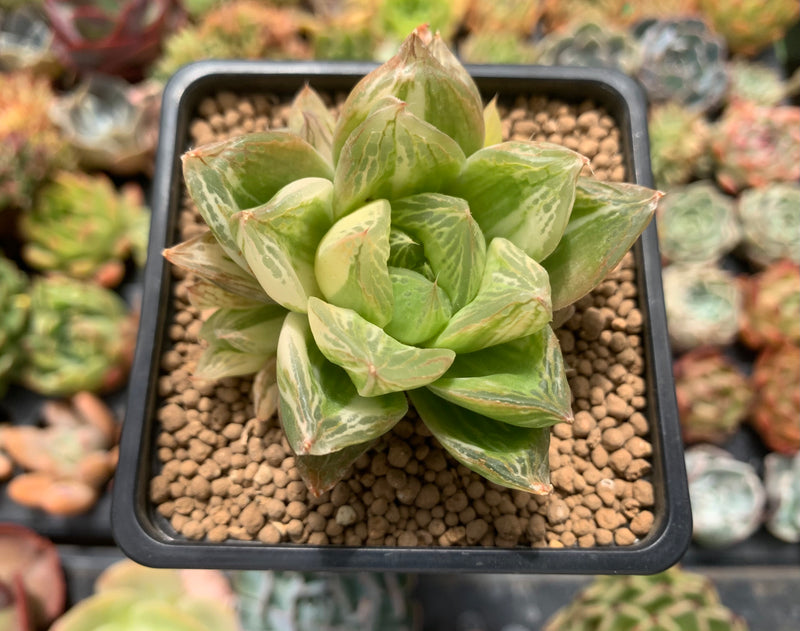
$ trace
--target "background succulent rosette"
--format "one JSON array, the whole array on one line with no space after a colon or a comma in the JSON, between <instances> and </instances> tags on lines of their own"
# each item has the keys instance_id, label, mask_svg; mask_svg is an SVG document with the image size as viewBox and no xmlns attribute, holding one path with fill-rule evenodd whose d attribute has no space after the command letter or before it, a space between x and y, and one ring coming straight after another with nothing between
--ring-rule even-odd
<instances>
[{"instance_id":1,"label":"background succulent rosette","mask_svg":"<svg viewBox=\"0 0 800 631\"><path fill-rule=\"evenodd\" d=\"M501 128L494 108L485 110L474 82L438 37L419 27L406 40L397 55L357 83L335 120L319 96L308 87L295 97L288 130L256 133L193 149L182 158L187 189L211 231L165 251L168 260L197 274L191 295L196 307L215 309L200 335L209 343L196 368L204 378L254 374L255 413L267 417L276 410L310 491L320 494L337 482L352 462L408 412L410 402L435 437L455 459L500 485L536 493L549 492L548 450L549 426L572 419L571 397L559 344L550 325L553 313L588 293L619 261L651 219L660 193L632 184L609 184L580 176L587 158L558 145L530 142L504 142L489 130Z\"/></svg>"}]
</instances>

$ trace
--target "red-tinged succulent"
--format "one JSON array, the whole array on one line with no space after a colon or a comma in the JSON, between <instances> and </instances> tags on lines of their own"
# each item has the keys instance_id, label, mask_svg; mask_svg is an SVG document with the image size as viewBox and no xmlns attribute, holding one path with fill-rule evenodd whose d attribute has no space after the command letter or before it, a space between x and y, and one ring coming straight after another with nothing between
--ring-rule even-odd
<instances>
[{"instance_id":1,"label":"red-tinged succulent","mask_svg":"<svg viewBox=\"0 0 800 631\"><path fill-rule=\"evenodd\" d=\"M734 434L749 412L754 397L747 378L739 368L718 349L713 347L700 347L680 357L673 365L677 403L684 442L688 444L702 442L722 443Z\"/></svg>"},{"instance_id":2,"label":"red-tinged succulent","mask_svg":"<svg viewBox=\"0 0 800 631\"><path fill-rule=\"evenodd\" d=\"M51 542L28 528L17 524L0 522L0 629L12 631L31 631L48 626L64 609L66 602L66 586L57 550Z\"/></svg>"},{"instance_id":3,"label":"red-tinged succulent","mask_svg":"<svg viewBox=\"0 0 800 631\"><path fill-rule=\"evenodd\" d=\"M800 265L788 260L784 260L772 264L761 272L742 279L743 303L743 315L740 333L741 340L748 346L755 349L771 345L777 345L785 341L800 343Z\"/></svg>"},{"instance_id":4,"label":"red-tinged succulent","mask_svg":"<svg viewBox=\"0 0 800 631\"><path fill-rule=\"evenodd\" d=\"M120 76L130 80L138 80L143 76L144 70L160 55L162 39L180 24L183 13L177 0L125 0L118 2L111 0L44 0L44 9L54 33L56 47L65 64L81 73L95 72Z\"/></svg>"},{"instance_id":5,"label":"red-tinged succulent","mask_svg":"<svg viewBox=\"0 0 800 631\"><path fill-rule=\"evenodd\" d=\"M716 166L716 178L722 189L735 194L745 188L762 186L775 182L793 182L800 179L800 107L788 106L763 107L750 102L739 102L729 105L712 133L711 150Z\"/></svg>"},{"instance_id":6,"label":"red-tinged succulent","mask_svg":"<svg viewBox=\"0 0 800 631\"><path fill-rule=\"evenodd\" d=\"M758 357L754 365L752 379L753 387L757 394L751 419L752 423L765 445L773 451L790 455L797 453L800 449L800 345L785 343L779 346L766 348Z\"/></svg>"}]
</instances>

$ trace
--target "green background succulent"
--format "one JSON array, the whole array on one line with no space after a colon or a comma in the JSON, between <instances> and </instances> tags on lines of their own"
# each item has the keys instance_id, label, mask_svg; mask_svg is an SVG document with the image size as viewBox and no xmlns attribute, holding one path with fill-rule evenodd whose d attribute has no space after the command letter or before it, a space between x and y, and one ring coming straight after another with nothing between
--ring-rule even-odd
<instances>
[{"instance_id":1,"label":"green background succulent","mask_svg":"<svg viewBox=\"0 0 800 631\"><path fill-rule=\"evenodd\" d=\"M782 258L786 258L800 265L800 214L797 209L800 208L800 183L776 183L762 187L745 190L739 198L737 209L742 227L743 243L743 250L747 258L756 265L763 267Z\"/></svg>"},{"instance_id":2,"label":"green background succulent","mask_svg":"<svg viewBox=\"0 0 800 631\"><path fill-rule=\"evenodd\" d=\"M678 103L667 102L651 108L648 121L648 128L650 143L651 167L656 185L660 187L678 186L689 182L694 175L700 175L710 167L710 161L708 157L710 134L709 126L702 114L691 110Z\"/></svg>"},{"instance_id":3,"label":"green background succulent","mask_svg":"<svg viewBox=\"0 0 800 631\"><path fill-rule=\"evenodd\" d=\"M118 192L109 178L101 174L90 175L81 173L61 172L42 191L33 209L21 219L20 228L26 240L23 250L23 257L30 266L42 271L63 273L73 278L93 280L106 287L114 287L120 283L125 273L125 262L133 252L135 244L146 242L149 229L149 211L143 204L143 196L139 187L131 182ZM136 249L141 257L139 244Z\"/></svg>"},{"instance_id":4,"label":"green background succulent","mask_svg":"<svg viewBox=\"0 0 800 631\"><path fill-rule=\"evenodd\" d=\"M549 492L547 453L550 425L572 419L570 395L558 342L549 324L553 313L589 292L618 263L651 218L660 193L631 184L611 184L578 177L588 159L563 147L547 143L509 142L485 146L484 109L476 85L439 38L420 27L405 42L396 56L361 80L348 97L337 122L310 90L297 97L291 131L262 132L200 147L183 155L183 170L188 190L215 238L199 237L166 252L169 259L245 298L242 309L226 307L205 323L204 338L210 342L199 373L208 379L243 373L242 361L256 374L275 357L273 382L259 380L265 387L277 383L281 423L310 489L319 494L335 483L359 455L407 413L409 400L432 433L457 460L492 481L529 492Z\"/></svg>"},{"instance_id":5,"label":"green background succulent","mask_svg":"<svg viewBox=\"0 0 800 631\"><path fill-rule=\"evenodd\" d=\"M118 387L124 380L131 360L135 338L135 328L126 304L118 295L100 286L63 277L55 276L49 278L39 277L32 283L30 324L23 340L26 358L21 377L22 382L34 391L47 395L68 395L82 390L99 391Z\"/></svg>"},{"instance_id":6,"label":"green background succulent","mask_svg":"<svg viewBox=\"0 0 800 631\"><path fill-rule=\"evenodd\" d=\"M0 315L0 362L0 398L4 395L10 381L14 378L19 367L21 354L20 341L24 333L28 315L30 299L26 292L27 284L27 278L12 261L8 259L0 252Z\"/></svg>"},{"instance_id":7,"label":"green background succulent","mask_svg":"<svg viewBox=\"0 0 800 631\"><path fill-rule=\"evenodd\" d=\"M637 41L625 32L617 30L591 22L576 22L562 31L549 34L537 44L537 62L550 65L570 65L601 68L613 68L629 74L635 74L641 64L641 52Z\"/></svg>"}]
</instances>

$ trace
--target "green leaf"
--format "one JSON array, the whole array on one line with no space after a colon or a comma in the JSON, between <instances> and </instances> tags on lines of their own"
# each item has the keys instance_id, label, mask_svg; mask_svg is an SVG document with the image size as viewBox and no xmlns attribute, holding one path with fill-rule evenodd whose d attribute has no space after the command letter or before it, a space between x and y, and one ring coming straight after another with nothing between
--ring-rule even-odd
<instances>
[{"instance_id":1,"label":"green leaf","mask_svg":"<svg viewBox=\"0 0 800 631\"><path fill-rule=\"evenodd\" d=\"M407 412L407 401L400 392L371 397L359 396L346 372L326 359L317 347L311 334L308 320L303 314L291 313L287 318L278 343L277 368L277 381L280 394L279 408L281 420L288 442L296 454L321 456L370 441L384 434Z\"/></svg>"},{"instance_id":2,"label":"green leaf","mask_svg":"<svg viewBox=\"0 0 800 631\"><path fill-rule=\"evenodd\" d=\"M543 328L551 319L550 288L547 274L543 267L506 239L496 238L489 245L482 282L475 298L463 308L454 314L443 331L427 345L448 348L460 353L467 353L529 335Z\"/></svg>"},{"instance_id":3,"label":"green leaf","mask_svg":"<svg viewBox=\"0 0 800 631\"><path fill-rule=\"evenodd\" d=\"M195 377L211 380L216 380L224 378L251 375L258 372L269 360L269 356L259 353L247 353L235 348L223 340L213 340L203 352L198 360L194 373Z\"/></svg>"},{"instance_id":4,"label":"green leaf","mask_svg":"<svg viewBox=\"0 0 800 631\"><path fill-rule=\"evenodd\" d=\"M392 225L390 232L390 254L388 262L389 266L404 268L417 271L427 263L425 258L423 245L403 231Z\"/></svg>"},{"instance_id":5,"label":"green leaf","mask_svg":"<svg viewBox=\"0 0 800 631\"><path fill-rule=\"evenodd\" d=\"M255 374L252 382L251 391L253 403L254 416L260 420L269 420L277 412L279 399L279 393L277 383L277 355L273 355L268 360L264 366Z\"/></svg>"},{"instance_id":6,"label":"green leaf","mask_svg":"<svg viewBox=\"0 0 800 631\"><path fill-rule=\"evenodd\" d=\"M555 251L542 263L549 273L552 290L553 309L560 309L574 302L586 294L604 279L617 265L651 220L662 193L633 184L601 182L592 178L579 178L575 202L570 220L561 241Z\"/></svg>"},{"instance_id":7,"label":"green leaf","mask_svg":"<svg viewBox=\"0 0 800 631\"><path fill-rule=\"evenodd\" d=\"M359 209L337 221L321 240L316 252L315 265L316 278L323 295L328 301L341 307L352 309L371 322L379 326L387 324L392 316L393 300L392 285L387 264L390 252L390 232L391 210L387 200L378 200Z\"/></svg>"},{"instance_id":8,"label":"green leaf","mask_svg":"<svg viewBox=\"0 0 800 631\"><path fill-rule=\"evenodd\" d=\"M333 178L332 168L314 148L296 135L281 131L269 131L249 134L228 140L208 144L185 153L182 158L184 177L189 194L201 215L228 255L241 266L246 268L236 237L237 227L231 220L237 212L264 204L282 187L300 178L311 177Z\"/></svg>"},{"instance_id":9,"label":"green leaf","mask_svg":"<svg viewBox=\"0 0 800 631\"><path fill-rule=\"evenodd\" d=\"M425 191L439 191L458 174L465 160L463 152L454 140L431 125L413 115L401 100L386 98L351 134L341 152L334 177L335 199L335 217L341 217L371 200L383 198L391 200Z\"/></svg>"},{"instance_id":10,"label":"green leaf","mask_svg":"<svg viewBox=\"0 0 800 631\"><path fill-rule=\"evenodd\" d=\"M497 95L495 95L484 109L485 137L483 145L485 147L501 143L503 140L502 123L497 106Z\"/></svg>"},{"instance_id":11,"label":"green leaf","mask_svg":"<svg viewBox=\"0 0 800 631\"><path fill-rule=\"evenodd\" d=\"M309 491L314 497L318 497L334 487L347 473L353 463L374 444L373 440L364 443L350 446L329 454L321 455L298 455L295 460L297 468Z\"/></svg>"},{"instance_id":12,"label":"green leaf","mask_svg":"<svg viewBox=\"0 0 800 631\"><path fill-rule=\"evenodd\" d=\"M432 434L457 461L490 481L506 487L536 494L548 494L552 489L549 480L549 466L548 453L550 432L549 428L523 428L496 421L454 405L436 396L424 387L407 393L418 414Z\"/></svg>"},{"instance_id":13,"label":"green leaf","mask_svg":"<svg viewBox=\"0 0 800 631\"><path fill-rule=\"evenodd\" d=\"M227 291L252 300L268 303L272 302L247 268L243 268L228 255L210 231L206 231L197 236L163 251L163 256L172 264L208 280Z\"/></svg>"},{"instance_id":14,"label":"green leaf","mask_svg":"<svg viewBox=\"0 0 800 631\"><path fill-rule=\"evenodd\" d=\"M203 324L199 333L200 337L209 341L216 340L224 341L233 348L246 353L269 356L276 352L278 336L287 313L285 309L277 305L268 305L247 309L217 309Z\"/></svg>"},{"instance_id":15,"label":"green leaf","mask_svg":"<svg viewBox=\"0 0 800 631\"><path fill-rule=\"evenodd\" d=\"M454 352L448 349L418 348L403 344L360 316L354 311L334 306L312 297L309 301L308 310L309 321L314 338L320 350L329 360L345 369L361 395L369 397L416 388L436 380L449 368L455 356Z\"/></svg>"},{"instance_id":16,"label":"green leaf","mask_svg":"<svg viewBox=\"0 0 800 631\"><path fill-rule=\"evenodd\" d=\"M198 277L187 285L187 295L189 303L196 309L200 311L219 308L251 308L263 305L264 301L252 298L248 298L229 291L208 280ZM256 284L257 290L256 296L263 296L265 300L269 299L258 284Z\"/></svg>"},{"instance_id":17,"label":"green leaf","mask_svg":"<svg viewBox=\"0 0 800 631\"><path fill-rule=\"evenodd\" d=\"M266 205L237 214L240 221L239 240L246 260L257 280L271 298L288 309L305 313L308 296L320 294L314 272L314 261L317 244L332 225L331 212L333 187L330 181L318 178L305 178L284 186Z\"/></svg>"},{"instance_id":18,"label":"green leaf","mask_svg":"<svg viewBox=\"0 0 800 631\"><path fill-rule=\"evenodd\" d=\"M346 142L372 111L375 104L383 97L392 96L407 103L410 113L440 130L444 134L454 139L464 154L469 155L481 147L484 139L484 132L481 97L474 82L464 68L447 48L438 36L432 36L425 30L417 29L403 43L397 55L365 76L353 89L346 100L335 129L333 153L337 168Z\"/></svg>"},{"instance_id":19,"label":"green leaf","mask_svg":"<svg viewBox=\"0 0 800 631\"><path fill-rule=\"evenodd\" d=\"M288 116L288 124L289 130L313 146L327 161L332 163L332 152L333 134L336 122L333 116L317 92L307 84L296 95Z\"/></svg>"},{"instance_id":20,"label":"green leaf","mask_svg":"<svg viewBox=\"0 0 800 631\"><path fill-rule=\"evenodd\" d=\"M571 393L566 377L563 358L557 338L549 325L529 336L472 353L460 354L442 378L428 385L428 389L446 400L493 419L522 427L547 427L562 421L572 421Z\"/></svg>"},{"instance_id":21,"label":"green leaf","mask_svg":"<svg viewBox=\"0 0 800 631\"><path fill-rule=\"evenodd\" d=\"M385 332L404 344L413 345L418 344L436 335L445 325L452 314L450 301L446 293L436 282L432 282L417 272L401 268L389 267L395 306L391 320L384 328Z\"/></svg>"},{"instance_id":22,"label":"green leaf","mask_svg":"<svg viewBox=\"0 0 800 631\"><path fill-rule=\"evenodd\" d=\"M463 199L435 193L423 193L395 201L392 205L392 222L422 244L425 256L439 285L447 292L454 310L460 309L475 296L481 283L486 257L486 242L479 226L472 216L469 208Z\"/></svg>"},{"instance_id":23,"label":"green leaf","mask_svg":"<svg viewBox=\"0 0 800 631\"><path fill-rule=\"evenodd\" d=\"M576 181L581 168L588 163L588 159L566 148L548 143L509 141L482 149L468 158L465 168L455 182L444 191L465 199L488 241L497 236L509 239L535 260L540 261L554 250L566 227L574 201Z\"/></svg>"}]
</instances>

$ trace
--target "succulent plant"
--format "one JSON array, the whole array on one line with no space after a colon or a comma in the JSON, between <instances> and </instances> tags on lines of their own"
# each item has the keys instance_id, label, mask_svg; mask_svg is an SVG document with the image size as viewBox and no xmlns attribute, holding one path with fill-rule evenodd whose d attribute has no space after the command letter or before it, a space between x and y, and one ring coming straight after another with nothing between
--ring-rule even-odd
<instances>
[{"instance_id":1,"label":"succulent plant","mask_svg":"<svg viewBox=\"0 0 800 631\"><path fill-rule=\"evenodd\" d=\"M673 364L676 395L683 440L688 444L700 442L723 443L734 434L749 413L754 396L748 379L735 363L715 347L699 347L679 357Z\"/></svg>"},{"instance_id":2,"label":"succulent plant","mask_svg":"<svg viewBox=\"0 0 800 631\"><path fill-rule=\"evenodd\" d=\"M409 32L413 30L418 24L427 23L447 42L451 41L460 27L465 16L470 0L377 0L377 16L380 30L385 39L396 44L403 41ZM492 4L493 8L502 5L516 5L520 3L501 0Z\"/></svg>"},{"instance_id":3,"label":"succulent plant","mask_svg":"<svg viewBox=\"0 0 800 631\"><path fill-rule=\"evenodd\" d=\"M25 70L37 75L46 75L55 76L60 69L52 48L53 36L46 22L30 6L13 11L5 12L0 7L0 70L9 71Z\"/></svg>"},{"instance_id":4,"label":"succulent plant","mask_svg":"<svg viewBox=\"0 0 800 631\"><path fill-rule=\"evenodd\" d=\"M84 173L61 172L41 192L35 207L21 219L20 227L26 241L22 251L25 261L32 267L42 271L63 273L73 278L90 279L106 287L116 287L125 275L125 264L135 245L147 240L149 212L143 203L142 191L135 183L128 183L118 192L109 178L102 174L89 175Z\"/></svg>"},{"instance_id":5,"label":"succulent plant","mask_svg":"<svg viewBox=\"0 0 800 631\"><path fill-rule=\"evenodd\" d=\"M727 0L723 2L716 0L697 0L700 8L715 30L725 38L732 52L747 55L754 55L772 43L782 38L800 14L800 5L794 0Z\"/></svg>"},{"instance_id":6,"label":"succulent plant","mask_svg":"<svg viewBox=\"0 0 800 631\"><path fill-rule=\"evenodd\" d=\"M722 103L727 87L727 70L725 63L727 52L725 41L708 28L701 19L688 18L647 19L637 24L633 31L634 36L639 40L642 52L642 62L638 76L652 102L674 101L690 109L701 112L707 111Z\"/></svg>"},{"instance_id":7,"label":"succulent plant","mask_svg":"<svg viewBox=\"0 0 800 631\"><path fill-rule=\"evenodd\" d=\"M683 187L672 188L659 205L656 216L661 254L667 261L679 263L714 264L738 244L741 234L736 215L734 200L719 191L711 181L698 181Z\"/></svg>"},{"instance_id":8,"label":"succulent plant","mask_svg":"<svg viewBox=\"0 0 800 631\"><path fill-rule=\"evenodd\" d=\"M16 378L22 358L21 339L24 333L27 321L30 301L29 296L25 293L28 281L24 273L19 270L15 264L0 253L0 315L0 372L0 399L4 396L10 382Z\"/></svg>"},{"instance_id":9,"label":"succulent plant","mask_svg":"<svg viewBox=\"0 0 800 631\"><path fill-rule=\"evenodd\" d=\"M4 149L0 154L0 212L10 208L27 209L33 201L37 188L46 181L55 168L70 166L70 157L56 128L49 119L48 112L54 96L48 80L43 77L37 77L27 72L0 73L0 144Z\"/></svg>"},{"instance_id":10,"label":"succulent plant","mask_svg":"<svg viewBox=\"0 0 800 631\"><path fill-rule=\"evenodd\" d=\"M800 183L776 183L761 187L745 190L739 197L737 208L742 231L742 248L746 257L755 265L763 267L782 259L788 259L800 265L800 213L796 212L800 204Z\"/></svg>"},{"instance_id":11,"label":"succulent plant","mask_svg":"<svg viewBox=\"0 0 800 631\"><path fill-rule=\"evenodd\" d=\"M759 349L769 345L778 345L785 341L800 345L800 265L788 260L782 260L771 264L760 272L743 279L743 315L740 333L740 339L750 348Z\"/></svg>"},{"instance_id":12,"label":"succulent plant","mask_svg":"<svg viewBox=\"0 0 800 631\"><path fill-rule=\"evenodd\" d=\"M753 366L752 380L753 388L757 394L751 417L752 424L763 442L770 450L789 455L797 454L800 449L800 425L797 420L800 416L800 346L786 342L778 346L768 347L759 354Z\"/></svg>"},{"instance_id":13,"label":"succulent plant","mask_svg":"<svg viewBox=\"0 0 800 631\"><path fill-rule=\"evenodd\" d=\"M800 542L800 455L790 456L775 453L770 453L764 457L764 480L768 501L768 515L766 523L767 529L777 538L790 543Z\"/></svg>"},{"instance_id":14,"label":"succulent plant","mask_svg":"<svg viewBox=\"0 0 800 631\"><path fill-rule=\"evenodd\" d=\"M308 18L295 10L272 6L253 0L235 0L221 4L204 15L199 24L179 30L165 40L163 54L152 69L153 78L166 81L181 65L204 59L265 59L308 59L311 55L311 48L304 37Z\"/></svg>"},{"instance_id":15,"label":"succulent plant","mask_svg":"<svg viewBox=\"0 0 800 631\"><path fill-rule=\"evenodd\" d=\"M513 33L522 38L526 38L532 35L541 15L541 9L536 2L520 2L516 0L498 0L494 2L483 2L479 0L468 0L465 18L465 25L473 33Z\"/></svg>"},{"instance_id":16,"label":"succulent plant","mask_svg":"<svg viewBox=\"0 0 800 631\"><path fill-rule=\"evenodd\" d=\"M653 630L673 630L686 629L726 631L747 631L747 623L721 604L713 583L703 575L689 572L675 566L665 572L646 576L599 576L568 605L549 619L543 627L544 631L592 631L632 629Z\"/></svg>"},{"instance_id":17,"label":"succulent plant","mask_svg":"<svg viewBox=\"0 0 800 631\"><path fill-rule=\"evenodd\" d=\"M113 629L119 631L237 631L239 627L232 603L232 593L222 572L207 570L180 570L147 568L125 559L112 565L104 571L96 581L95 594L81 601L55 621L49 631L87 631L99 629Z\"/></svg>"},{"instance_id":18,"label":"succulent plant","mask_svg":"<svg viewBox=\"0 0 800 631\"><path fill-rule=\"evenodd\" d=\"M406 394L432 433L458 461L499 484L532 492L548 492L547 456L548 426L572 418L569 389L557 340L549 325L553 312L584 295L614 267L650 220L661 193L634 185L606 183L578 176L587 158L554 144L512 141L485 147L484 111L476 85L440 39L421 26L409 36L395 57L363 78L349 95L335 124L318 97L302 99L300 136L288 131L264 132L196 148L184 155L183 166L188 191L212 232L167 251L168 258L246 297L248 315L239 310L223 313L211 326L212 345L219 341L220 362L202 375L210 379L243 370L229 351L263 354L263 366L274 356L281 422L311 492L319 494L339 480L354 459L408 412ZM269 341L264 330L280 332ZM251 307L260 298L267 307Z\"/></svg>"},{"instance_id":19,"label":"succulent plant","mask_svg":"<svg viewBox=\"0 0 800 631\"><path fill-rule=\"evenodd\" d=\"M10 631L33 631L40 628L46 628L64 609L66 602L66 587L58 552L54 544L27 527L17 524L0 522L0 628Z\"/></svg>"},{"instance_id":20,"label":"succulent plant","mask_svg":"<svg viewBox=\"0 0 800 631\"><path fill-rule=\"evenodd\" d=\"M83 513L94 505L103 487L113 473L117 459L111 448L116 444L118 430L114 415L105 403L89 392L79 392L68 402L49 400L43 406L44 426L20 425L0 428L0 446L16 464L27 472L17 476L10 482L7 490L10 498L18 503L59 515L71 515Z\"/></svg>"},{"instance_id":21,"label":"succulent plant","mask_svg":"<svg viewBox=\"0 0 800 631\"><path fill-rule=\"evenodd\" d=\"M161 94L161 85L156 82L143 82L134 86L116 77L95 75L81 83L72 91L58 98L51 109L51 118L60 129L63 136L73 149L83 170L101 170L123 176L131 176L139 173L152 174L155 148L157 141Z\"/></svg>"},{"instance_id":22,"label":"succulent plant","mask_svg":"<svg viewBox=\"0 0 800 631\"><path fill-rule=\"evenodd\" d=\"M740 59L735 59L728 63L729 75L727 102L747 101L763 106L776 106L790 96L800 91L800 70L795 71L788 80L784 80L780 72L774 67L766 64Z\"/></svg>"},{"instance_id":23,"label":"succulent plant","mask_svg":"<svg viewBox=\"0 0 800 631\"><path fill-rule=\"evenodd\" d=\"M656 185L660 187L668 187L681 185L690 181L694 175L703 174L706 170L710 139L709 125L701 113L688 109L676 102L668 102L653 106L650 111L648 119L648 127L650 143L651 166Z\"/></svg>"},{"instance_id":24,"label":"succulent plant","mask_svg":"<svg viewBox=\"0 0 800 631\"><path fill-rule=\"evenodd\" d=\"M708 445L699 445L686 450L685 457L692 515L694 541L704 546L713 547L731 546L748 538L759 528L763 520L766 503L766 494L762 483L754 468L748 463L738 460L725 450Z\"/></svg>"},{"instance_id":25,"label":"succulent plant","mask_svg":"<svg viewBox=\"0 0 800 631\"><path fill-rule=\"evenodd\" d=\"M738 332L742 301L741 290L733 274L723 269L701 265L673 264L663 269L662 277L669 336L674 350L681 352L704 345L724 346L734 341Z\"/></svg>"},{"instance_id":26,"label":"succulent plant","mask_svg":"<svg viewBox=\"0 0 800 631\"><path fill-rule=\"evenodd\" d=\"M23 341L26 357L21 376L22 383L34 391L50 396L68 395L83 390L95 392L115 389L123 384L132 359L136 330L136 320L122 299L115 293L100 286L63 277L36 278L31 287L31 308L30 323Z\"/></svg>"},{"instance_id":27,"label":"succulent plant","mask_svg":"<svg viewBox=\"0 0 800 631\"><path fill-rule=\"evenodd\" d=\"M711 150L716 165L715 172L717 180L722 188L734 194L747 187L761 187L773 182L796 182L800 177L800 107L790 106L762 107L749 102L736 102L727 107L722 117L715 126L712 135Z\"/></svg>"},{"instance_id":28,"label":"succulent plant","mask_svg":"<svg viewBox=\"0 0 800 631\"><path fill-rule=\"evenodd\" d=\"M563 30L549 34L537 43L537 62L546 65L561 65L616 69L628 74L635 74L641 64L641 53L638 43L627 32L590 22L581 21L568 26Z\"/></svg>"},{"instance_id":29,"label":"succulent plant","mask_svg":"<svg viewBox=\"0 0 800 631\"><path fill-rule=\"evenodd\" d=\"M145 70L160 54L163 38L181 24L183 14L178 1L174 0L125 0L121 2L111 2L104 0L44 0L44 10L55 36L55 46L64 64L80 73L95 73L115 75L133 81L141 79Z\"/></svg>"},{"instance_id":30,"label":"succulent plant","mask_svg":"<svg viewBox=\"0 0 800 631\"><path fill-rule=\"evenodd\" d=\"M349 574L314 574L294 572L238 571L232 575L232 586L237 597L237 607L243 631L348 631L356 629L360 631L412 631L419 628L419 622L409 598L409 579L402 575L367 573Z\"/></svg>"},{"instance_id":31,"label":"succulent plant","mask_svg":"<svg viewBox=\"0 0 800 631\"><path fill-rule=\"evenodd\" d=\"M377 51L381 43L381 34L377 25L375 4L367 0L344 0L337 2L329 2L319 0L312 2L315 19L308 24L314 59L363 60L371 60L377 58Z\"/></svg>"},{"instance_id":32,"label":"succulent plant","mask_svg":"<svg viewBox=\"0 0 800 631\"><path fill-rule=\"evenodd\" d=\"M534 45L512 33L486 31L469 34L459 42L459 56L465 63L496 64L533 64L536 58L536 51Z\"/></svg>"}]
</instances>

